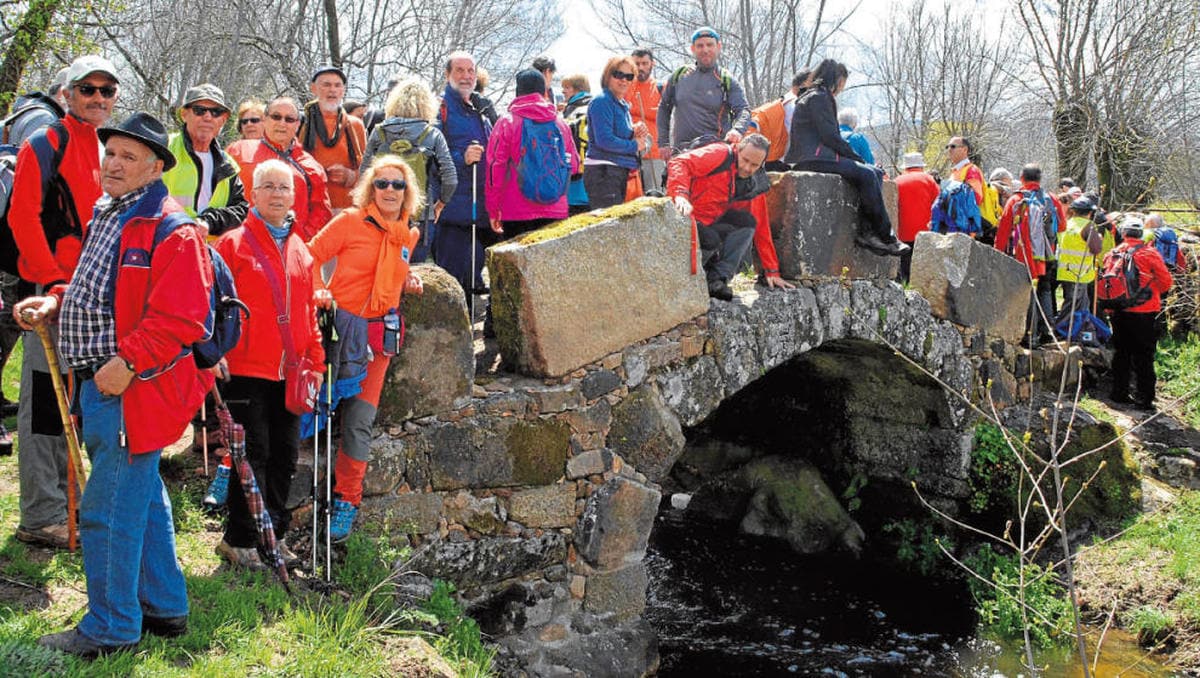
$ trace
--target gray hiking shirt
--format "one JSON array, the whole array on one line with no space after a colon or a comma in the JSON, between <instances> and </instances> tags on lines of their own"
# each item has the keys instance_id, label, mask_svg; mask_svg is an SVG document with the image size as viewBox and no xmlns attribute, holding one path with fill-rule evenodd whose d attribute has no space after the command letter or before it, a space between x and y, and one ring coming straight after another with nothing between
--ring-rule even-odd
<instances>
[{"instance_id":1,"label":"gray hiking shirt","mask_svg":"<svg viewBox=\"0 0 1200 678\"><path fill-rule=\"evenodd\" d=\"M694 139L706 134L721 138L732 128L745 135L751 119L750 109L742 87L735 79L731 79L726 109L726 96L720 80L719 68L705 68L695 65L693 70L681 77L677 83L672 83L669 75L663 88L657 116L658 138L661 144L669 138L670 144L677 152L684 151Z\"/></svg>"},{"instance_id":2,"label":"gray hiking shirt","mask_svg":"<svg viewBox=\"0 0 1200 678\"><path fill-rule=\"evenodd\" d=\"M421 144L432 151L429 157L432 162L427 168L427 179L425 209L426 219L433 219L433 204L440 199L447 203L454 194L458 184L458 176L446 139L436 124L424 120L393 117L385 120L376 127L369 136L360 169L360 174L368 168L376 154L386 154L391 143L400 139L406 139L415 144L427 125L432 127Z\"/></svg>"}]
</instances>

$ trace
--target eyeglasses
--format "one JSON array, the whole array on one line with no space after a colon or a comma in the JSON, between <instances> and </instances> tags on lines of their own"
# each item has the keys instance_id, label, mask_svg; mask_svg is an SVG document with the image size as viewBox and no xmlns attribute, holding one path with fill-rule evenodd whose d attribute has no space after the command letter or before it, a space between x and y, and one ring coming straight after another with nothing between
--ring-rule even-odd
<instances>
[{"instance_id":1,"label":"eyeglasses","mask_svg":"<svg viewBox=\"0 0 1200 678\"><path fill-rule=\"evenodd\" d=\"M407 185L406 181L402 179L396 179L392 180L377 178L372 183L377 190L385 190L390 186L393 190L402 191L406 189Z\"/></svg>"},{"instance_id":2,"label":"eyeglasses","mask_svg":"<svg viewBox=\"0 0 1200 678\"><path fill-rule=\"evenodd\" d=\"M961 146L957 144L947 144L945 147L946 151L947 150L955 149Z\"/></svg>"},{"instance_id":3,"label":"eyeglasses","mask_svg":"<svg viewBox=\"0 0 1200 678\"><path fill-rule=\"evenodd\" d=\"M260 190L269 193L286 193L294 191L294 186L290 184L279 185L271 184L265 184L260 186L255 186L255 190Z\"/></svg>"},{"instance_id":4,"label":"eyeglasses","mask_svg":"<svg viewBox=\"0 0 1200 678\"><path fill-rule=\"evenodd\" d=\"M97 86L89 84L78 84L74 87L79 93L86 97L91 97L98 91L104 99L110 99L116 96L118 88L114 85Z\"/></svg>"},{"instance_id":5,"label":"eyeglasses","mask_svg":"<svg viewBox=\"0 0 1200 678\"><path fill-rule=\"evenodd\" d=\"M246 124L258 124L262 122L262 117L248 117L246 118L242 118L238 120L239 127Z\"/></svg>"},{"instance_id":6,"label":"eyeglasses","mask_svg":"<svg viewBox=\"0 0 1200 678\"><path fill-rule=\"evenodd\" d=\"M192 104L189 108L195 116L202 117L207 115L213 118L218 118L226 114L228 112L222 107L218 106L210 107Z\"/></svg>"},{"instance_id":7,"label":"eyeglasses","mask_svg":"<svg viewBox=\"0 0 1200 678\"><path fill-rule=\"evenodd\" d=\"M283 121L289 124L293 124L299 122L300 118L296 116L285 115L277 113L271 113L266 116L275 121Z\"/></svg>"},{"instance_id":8,"label":"eyeglasses","mask_svg":"<svg viewBox=\"0 0 1200 678\"><path fill-rule=\"evenodd\" d=\"M636 76L634 73L619 71L615 71L611 73L612 77L623 80L627 81L632 82Z\"/></svg>"}]
</instances>

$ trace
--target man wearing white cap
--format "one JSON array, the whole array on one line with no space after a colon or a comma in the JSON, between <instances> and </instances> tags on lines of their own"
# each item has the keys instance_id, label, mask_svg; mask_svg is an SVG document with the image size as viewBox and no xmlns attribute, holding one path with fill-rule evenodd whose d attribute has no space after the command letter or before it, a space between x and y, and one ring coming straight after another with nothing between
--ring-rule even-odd
<instances>
[{"instance_id":1,"label":"man wearing white cap","mask_svg":"<svg viewBox=\"0 0 1200 678\"><path fill-rule=\"evenodd\" d=\"M911 247L901 255L900 278L901 282L909 280L912 256L912 246L918 233L928 229L931 218L931 208L939 193L938 183L924 170L926 164L920 151L904 154L902 165L904 172L895 179L898 192L898 221L897 236L900 241Z\"/></svg>"},{"instance_id":2,"label":"man wearing white cap","mask_svg":"<svg viewBox=\"0 0 1200 678\"><path fill-rule=\"evenodd\" d=\"M67 115L31 136L19 151L8 218L17 247L19 276L30 285L29 291L38 294L70 280L80 256L86 227L100 194L100 144L96 129L110 118L118 93L118 79L113 64L99 55L88 55L75 60L67 70ZM20 522L15 535L22 541L58 548L67 546L66 510L66 445L48 365L40 340L31 330L25 333L18 416L20 500Z\"/></svg>"}]
</instances>

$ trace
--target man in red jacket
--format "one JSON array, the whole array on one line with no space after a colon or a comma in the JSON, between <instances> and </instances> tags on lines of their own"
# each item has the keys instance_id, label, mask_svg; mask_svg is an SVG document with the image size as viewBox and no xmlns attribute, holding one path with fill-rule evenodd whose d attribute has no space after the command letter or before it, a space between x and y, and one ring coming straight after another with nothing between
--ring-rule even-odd
<instances>
[{"instance_id":1,"label":"man in red jacket","mask_svg":"<svg viewBox=\"0 0 1200 678\"><path fill-rule=\"evenodd\" d=\"M1151 410L1156 393L1156 377L1154 362L1158 336L1158 330L1155 319L1162 307L1161 295L1171 287L1173 279L1156 248L1143 242L1143 223L1136 219L1126 219L1119 228L1124 241L1106 255L1106 269L1109 258L1132 252L1132 262L1137 267L1140 286L1149 290L1149 299L1137 306L1113 312L1112 321L1114 352L1112 367L1113 384L1110 399L1118 403L1134 403L1138 408ZM1132 373L1137 382L1136 394L1131 400L1129 390Z\"/></svg>"},{"instance_id":2,"label":"man in red jacket","mask_svg":"<svg viewBox=\"0 0 1200 678\"><path fill-rule=\"evenodd\" d=\"M105 58L93 54L76 59L67 70L67 115L32 135L20 148L13 183L13 196L8 215L19 254L18 269L26 288L20 295L42 294L54 285L70 281L79 258L86 225L100 193L100 143L95 130L109 119L119 94L115 67ZM35 333L25 332L18 415L20 499L20 522L15 535L22 541L59 548L67 547L67 456L65 439L46 356ZM51 327L51 338L57 343L57 327Z\"/></svg>"},{"instance_id":3,"label":"man in red jacket","mask_svg":"<svg viewBox=\"0 0 1200 678\"><path fill-rule=\"evenodd\" d=\"M144 631L170 637L186 632L188 605L185 581L176 556L170 501L158 470L162 447L178 439L214 381L183 349L204 337L212 272L202 234L169 193L160 176L175 163L163 125L147 113L136 113L118 127L101 128L97 133L105 146L101 183L105 194L99 201L71 284L56 286L48 295L31 297L15 306L17 316L27 328L59 317L63 363L74 372L83 423L83 438L93 465L78 511L89 609L75 628L41 637L38 644L87 659L136 645ZM156 233L167 217L178 221L175 228Z\"/></svg>"},{"instance_id":4,"label":"man in red jacket","mask_svg":"<svg viewBox=\"0 0 1200 678\"><path fill-rule=\"evenodd\" d=\"M728 301L734 296L727 283L737 272L736 268L753 240L764 270L766 286L788 289L794 287L779 276L779 265L768 223L764 195L769 189L769 181L761 171L771 144L760 134L749 134L734 145L715 143L675 156L668 164L667 194L681 215L694 218L710 296Z\"/></svg>"},{"instance_id":5,"label":"man in red jacket","mask_svg":"<svg viewBox=\"0 0 1200 678\"><path fill-rule=\"evenodd\" d=\"M898 195L898 226L897 239L911 248L901 254L900 279L903 283L909 280L912 258L912 246L918 233L928 229L931 219L932 206L939 194L939 185L925 170L924 156L919 152L905 153L903 160L904 172L895 179Z\"/></svg>"}]
</instances>

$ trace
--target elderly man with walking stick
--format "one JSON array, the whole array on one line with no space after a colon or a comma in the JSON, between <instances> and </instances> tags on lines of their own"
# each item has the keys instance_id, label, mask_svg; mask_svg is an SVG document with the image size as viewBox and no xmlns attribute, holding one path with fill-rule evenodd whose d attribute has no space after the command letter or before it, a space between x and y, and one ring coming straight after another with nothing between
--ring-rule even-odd
<instances>
[{"instance_id":1,"label":"elderly man with walking stick","mask_svg":"<svg viewBox=\"0 0 1200 678\"><path fill-rule=\"evenodd\" d=\"M65 367L74 371L83 423L83 438L92 460L92 472L79 508L89 609L76 627L39 638L41 645L86 659L136 646L143 632L172 637L186 632L188 609L186 586L176 554L170 501L158 470L162 447L177 440L214 381L183 349L204 337L212 273L202 234L170 196L160 176L175 163L164 126L150 114L136 113L119 126L98 129L98 137L104 144L100 197L72 281L18 303L14 310L27 329L59 318L60 346Z\"/></svg>"}]
</instances>

